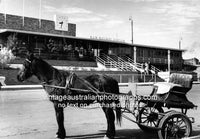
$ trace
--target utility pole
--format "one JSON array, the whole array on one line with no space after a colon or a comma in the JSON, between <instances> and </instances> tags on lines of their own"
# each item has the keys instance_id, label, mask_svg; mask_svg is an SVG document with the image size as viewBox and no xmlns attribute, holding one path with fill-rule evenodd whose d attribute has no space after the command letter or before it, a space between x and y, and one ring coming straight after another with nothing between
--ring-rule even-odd
<instances>
[{"instance_id":1,"label":"utility pole","mask_svg":"<svg viewBox=\"0 0 200 139\"><path fill-rule=\"evenodd\" d=\"M25 0L23 0L23 9L22 7L23 12L22 10L23 14L22 17L23 15L22 20L22 24L24 27L24 19L25 13L24 15L25 11Z\"/></svg>"},{"instance_id":2,"label":"utility pole","mask_svg":"<svg viewBox=\"0 0 200 139\"><path fill-rule=\"evenodd\" d=\"M180 37L179 42L179 49L181 49L181 45L182 37Z\"/></svg>"},{"instance_id":3,"label":"utility pole","mask_svg":"<svg viewBox=\"0 0 200 139\"><path fill-rule=\"evenodd\" d=\"M133 45L133 20L131 15L129 18L129 21L131 21L131 41Z\"/></svg>"},{"instance_id":4,"label":"utility pole","mask_svg":"<svg viewBox=\"0 0 200 139\"><path fill-rule=\"evenodd\" d=\"M39 5L39 28L41 28L41 20L42 16L41 18L42 12L41 14L42 8L42 0L38 1L40 2Z\"/></svg>"}]
</instances>

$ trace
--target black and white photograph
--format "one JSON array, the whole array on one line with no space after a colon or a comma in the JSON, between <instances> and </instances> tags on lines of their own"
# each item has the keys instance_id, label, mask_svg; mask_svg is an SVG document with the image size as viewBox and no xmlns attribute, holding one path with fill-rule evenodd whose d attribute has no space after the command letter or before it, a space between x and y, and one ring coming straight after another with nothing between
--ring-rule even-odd
<instances>
[{"instance_id":1,"label":"black and white photograph","mask_svg":"<svg viewBox=\"0 0 200 139\"><path fill-rule=\"evenodd\" d=\"M200 22L200 0L194 0L0 0L0 139L200 139Z\"/></svg>"}]
</instances>

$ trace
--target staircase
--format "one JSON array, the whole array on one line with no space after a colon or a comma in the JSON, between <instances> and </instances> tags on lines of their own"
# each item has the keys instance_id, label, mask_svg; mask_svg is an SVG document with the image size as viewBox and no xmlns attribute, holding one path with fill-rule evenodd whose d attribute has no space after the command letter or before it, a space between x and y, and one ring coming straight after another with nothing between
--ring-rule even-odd
<instances>
[{"instance_id":1,"label":"staircase","mask_svg":"<svg viewBox=\"0 0 200 139\"><path fill-rule=\"evenodd\" d=\"M135 71L135 70L134 66L133 68L131 64L120 57L119 57L116 55L110 55L110 59L111 58L118 63L119 66L120 64L119 69L121 69L123 71Z\"/></svg>"},{"instance_id":2,"label":"staircase","mask_svg":"<svg viewBox=\"0 0 200 139\"><path fill-rule=\"evenodd\" d=\"M112 69L117 67L116 61L115 63L109 56L108 56L104 54L101 54L101 56L96 56L97 65L98 64L100 64L106 68Z\"/></svg>"},{"instance_id":3,"label":"staircase","mask_svg":"<svg viewBox=\"0 0 200 139\"><path fill-rule=\"evenodd\" d=\"M97 63L99 63L106 68L113 69L120 71L139 71L137 72L141 73L141 80L145 82L156 81L163 81L162 77L159 77L159 73L162 71L152 65L150 65L149 70L148 68L150 74L145 74L145 70L143 66L144 66L143 64L139 63L135 63L134 60L126 56L122 56L120 57L116 55L109 55L109 56L105 54L101 54L101 56L97 56L96 59Z\"/></svg>"},{"instance_id":4,"label":"staircase","mask_svg":"<svg viewBox=\"0 0 200 139\"><path fill-rule=\"evenodd\" d=\"M130 65L131 64L121 58L115 55L111 55L109 56L104 54L100 54L102 55L96 57L97 64L98 63L99 63L107 68L111 69L115 69L121 71L137 71Z\"/></svg>"},{"instance_id":5,"label":"staircase","mask_svg":"<svg viewBox=\"0 0 200 139\"><path fill-rule=\"evenodd\" d=\"M161 72L161 70L152 65L151 65L150 69L151 73L156 74L160 72Z\"/></svg>"},{"instance_id":6,"label":"staircase","mask_svg":"<svg viewBox=\"0 0 200 139\"><path fill-rule=\"evenodd\" d=\"M140 72L140 73L144 73L144 69L142 64L140 63L135 63L133 59L132 59L127 56L121 56L121 58L129 63L132 67L133 68Z\"/></svg>"},{"instance_id":7,"label":"staircase","mask_svg":"<svg viewBox=\"0 0 200 139\"><path fill-rule=\"evenodd\" d=\"M146 72L145 71L144 67L143 69L143 64L139 63L135 63L134 60L126 56L122 56L122 58L126 61L127 61L138 71L142 73ZM152 65L150 65L149 70L150 73L155 74L156 74L161 71L162 70L160 70L154 66Z\"/></svg>"}]
</instances>

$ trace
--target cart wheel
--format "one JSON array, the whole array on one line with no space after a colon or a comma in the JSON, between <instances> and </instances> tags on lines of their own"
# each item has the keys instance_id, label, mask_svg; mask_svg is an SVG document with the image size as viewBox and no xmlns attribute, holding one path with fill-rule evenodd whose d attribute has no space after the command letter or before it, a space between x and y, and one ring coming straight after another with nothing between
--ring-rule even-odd
<instances>
[{"instance_id":1,"label":"cart wheel","mask_svg":"<svg viewBox=\"0 0 200 139\"><path fill-rule=\"evenodd\" d=\"M154 107L148 107L146 104L139 112L137 118L138 124L139 122L138 126L141 127L139 128L146 132L152 132L156 131L156 128L154 127L158 127L159 122L161 117L160 117L159 113L163 113L165 111L162 109L163 108L158 106Z\"/></svg>"},{"instance_id":2,"label":"cart wheel","mask_svg":"<svg viewBox=\"0 0 200 139\"><path fill-rule=\"evenodd\" d=\"M168 113L160 120L159 125L160 130L158 132L159 139L176 139L185 137L189 137L192 131L192 129L191 122L187 116L182 113L174 111L172 111Z\"/></svg>"}]
</instances>

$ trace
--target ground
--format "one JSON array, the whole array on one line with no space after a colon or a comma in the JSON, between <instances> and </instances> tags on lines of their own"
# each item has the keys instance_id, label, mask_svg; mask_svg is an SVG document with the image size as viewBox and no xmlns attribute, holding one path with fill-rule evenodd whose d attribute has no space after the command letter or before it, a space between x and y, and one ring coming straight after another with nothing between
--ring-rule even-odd
<instances>
[{"instance_id":1,"label":"ground","mask_svg":"<svg viewBox=\"0 0 200 139\"><path fill-rule=\"evenodd\" d=\"M4 91L0 91L0 139L54 139L55 134L57 127L54 110L52 103L48 101L46 93L43 90L37 89L39 90L22 90ZM68 107L70 108L65 108L65 125L67 133L67 138L80 139L86 139L90 138L99 139L103 137L105 133L106 127L106 120L104 114L101 109L89 109L91 110ZM139 129L137 125L123 118L122 126L116 126L117 132L116 139L147 139L145 138L154 139L158 139L157 134L145 133ZM188 110L188 116L193 116L196 122L193 125L193 131L192 135L200 135L200 110L199 109L195 110ZM200 85L194 85L192 90L188 93L188 97L194 104L199 106L200 104L199 97L200 99ZM151 87L141 87L137 89L139 94L147 94L151 91ZM127 91L126 89L121 91Z\"/></svg>"}]
</instances>

